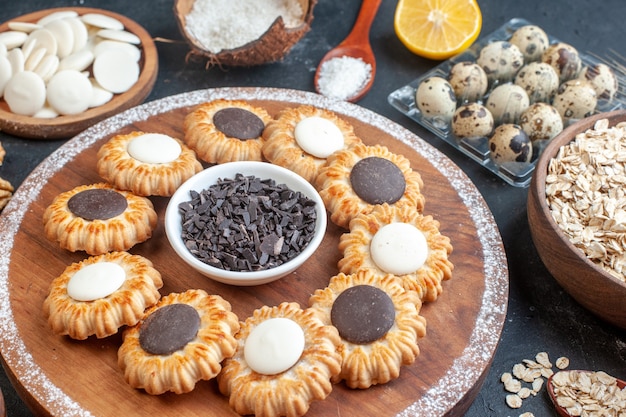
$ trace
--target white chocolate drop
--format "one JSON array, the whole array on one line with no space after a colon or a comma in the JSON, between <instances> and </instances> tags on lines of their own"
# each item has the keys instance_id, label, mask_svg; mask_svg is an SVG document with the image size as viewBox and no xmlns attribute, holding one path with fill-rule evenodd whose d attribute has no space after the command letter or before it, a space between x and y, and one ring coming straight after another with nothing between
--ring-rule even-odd
<instances>
[{"instance_id":1,"label":"white chocolate drop","mask_svg":"<svg viewBox=\"0 0 626 417\"><path fill-rule=\"evenodd\" d=\"M344 139L340 129L331 121L322 117L316 116L312 116L302 120L295 126L294 135L297 143L303 150L312 155L319 158L326 158L334 152L344 147Z\"/></svg>"},{"instance_id":2,"label":"white chocolate drop","mask_svg":"<svg viewBox=\"0 0 626 417\"><path fill-rule=\"evenodd\" d=\"M8 23L8 25L9 29L26 33L29 33L33 31L33 30L40 29L42 26L35 23L27 22L12 21Z\"/></svg>"},{"instance_id":3,"label":"white chocolate drop","mask_svg":"<svg viewBox=\"0 0 626 417\"><path fill-rule=\"evenodd\" d=\"M75 17L78 16L78 12L71 10L62 10L60 11L53 12L43 17L36 22L36 24L43 26L55 20Z\"/></svg>"},{"instance_id":4,"label":"white chocolate drop","mask_svg":"<svg viewBox=\"0 0 626 417\"><path fill-rule=\"evenodd\" d=\"M39 29L32 32L28 35L28 38L25 42L23 49L33 48L27 44L32 42L36 42L36 47L41 47L46 49L50 55L56 55L58 50L57 41L52 32L44 28L43 29Z\"/></svg>"},{"instance_id":5,"label":"white chocolate drop","mask_svg":"<svg viewBox=\"0 0 626 417\"><path fill-rule=\"evenodd\" d=\"M123 50L111 49L103 52L96 56L93 66L93 73L95 78L102 87L116 94L125 92L133 86L138 81L140 70L139 65L132 56Z\"/></svg>"},{"instance_id":6,"label":"white chocolate drop","mask_svg":"<svg viewBox=\"0 0 626 417\"><path fill-rule=\"evenodd\" d=\"M128 145L127 151L133 158L145 163L159 164L172 162L178 158L182 150L178 142L169 136L163 134L153 133L149 133L133 138Z\"/></svg>"},{"instance_id":7,"label":"white chocolate drop","mask_svg":"<svg viewBox=\"0 0 626 417\"><path fill-rule=\"evenodd\" d=\"M92 85L88 78L80 72L73 70L64 70L56 73L50 80L47 87L47 100L52 107L62 115L72 115L82 113L88 108L92 98Z\"/></svg>"},{"instance_id":8,"label":"white chocolate drop","mask_svg":"<svg viewBox=\"0 0 626 417\"><path fill-rule=\"evenodd\" d=\"M109 16L99 13L87 13L81 16L82 21L87 24L93 26L103 29L120 30L124 29L124 25L119 20Z\"/></svg>"},{"instance_id":9,"label":"white chocolate drop","mask_svg":"<svg viewBox=\"0 0 626 417\"><path fill-rule=\"evenodd\" d=\"M14 48L20 47L26 40L28 36L26 33L19 31L8 31L0 33L0 43L4 44L7 50L10 50Z\"/></svg>"},{"instance_id":10,"label":"white chocolate drop","mask_svg":"<svg viewBox=\"0 0 626 417\"><path fill-rule=\"evenodd\" d=\"M99 85L95 79L90 79L92 86L92 98L89 105L90 108L97 107L105 104L110 101L113 97L113 93L103 88Z\"/></svg>"},{"instance_id":11,"label":"white chocolate drop","mask_svg":"<svg viewBox=\"0 0 626 417\"><path fill-rule=\"evenodd\" d=\"M4 98L10 109L14 113L24 115L31 116L41 109L44 105L46 97L46 87L42 78L33 72L27 71L23 71L13 75L6 85L4 93Z\"/></svg>"},{"instance_id":12,"label":"white chocolate drop","mask_svg":"<svg viewBox=\"0 0 626 417\"><path fill-rule=\"evenodd\" d=\"M11 78L13 73L12 72L12 68L10 63L7 57L0 55L0 99L4 95L4 91L7 84Z\"/></svg>"},{"instance_id":13,"label":"white chocolate drop","mask_svg":"<svg viewBox=\"0 0 626 417\"><path fill-rule=\"evenodd\" d=\"M118 264L111 262L100 262L88 265L78 270L70 279L67 285L67 292L70 297L78 301L91 301L104 298L118 290L123 284L126 279L126 274L123 268Z\"/></svg>"},{"instance_id":14,"label":"white chocolate drop","mask_svg":"<svg viewBox=\"0 0 626 417\"><path fill-rule=\"evenodd\" d=\"M304 333L301 327L297 323L290 319L286 318L271 318L261 323L252 330L245 342L244 349L244 358L251 369L258 373L266 375L273 375L286 371L298 361L304 349L305 343Z\"/></svg>"},{"instance_id":15,"label":"white chocolate drop","mask_svg":"<svg viewBox=\"0 0 626 417\"><path fill-rule=\"evenodd\" d=\"M428 256L428 247L426 239L423 233L414 226L407 223L391 223L380 228L373 237L370 243L370 253L373 261L380 269L388 273L398 275L402 275L412 273L422 267Z\"/></svg>"},{"instance_id":16,"label":"white chocolate drop","mask_svg":"<svg viewBox=\"0 0 626 417\"><path fill-rule=\"evenodd\" d=\"M72 53L74 44L74 37L72 28L66 19L56 19L45 25L44 28L50 31L56 39L58 48L57 54L61 60Z\"/></svg>"},{"instance_id":17,"label":"white chocolate drop","mask_svg":"<svg viewBox=\"0 0 626 417\"><path fill-rule=\"evenodd\" d=\"M101 29L97 33L101 38L118 41L125 42L138 45L142 42L139 37L134 34L130 32L121 30Z\"/></svg>"},{"instance_id":18,"label":"white chocolate drop","mask_svg":"<svg viewBox=\"0 0 626 417\"><path fill-rule=\"evenodd\" d=\"M72 31L74 42L72 53L75 53L81 50L85 49L88 42L88 31L85 25L81 19L77 17L69 18L66 20L70 27Z\"/></svg>"}]
</instances>

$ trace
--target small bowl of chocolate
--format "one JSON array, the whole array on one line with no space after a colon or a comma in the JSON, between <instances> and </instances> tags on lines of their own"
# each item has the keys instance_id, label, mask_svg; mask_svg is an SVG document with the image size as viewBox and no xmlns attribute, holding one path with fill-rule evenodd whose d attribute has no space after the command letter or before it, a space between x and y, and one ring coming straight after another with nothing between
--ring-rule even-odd
<instances>
[{"instance_id":1,"label":"small bowl of chocolate","mask_svg":"<svg viewBox=\"0 0 626 417\"><path fill-rule=\"evenodd\" d=\"M266 162L244 161L214 165L193 176L180 186L170 199L165 214L165 231L171 246L183 261L207 277L226 284L248 286L269 283L293 272L312 256L324 238L327 222L327 216L323 201L313 186L303 178L292 171Z\"/></svg>"}]
</instances>

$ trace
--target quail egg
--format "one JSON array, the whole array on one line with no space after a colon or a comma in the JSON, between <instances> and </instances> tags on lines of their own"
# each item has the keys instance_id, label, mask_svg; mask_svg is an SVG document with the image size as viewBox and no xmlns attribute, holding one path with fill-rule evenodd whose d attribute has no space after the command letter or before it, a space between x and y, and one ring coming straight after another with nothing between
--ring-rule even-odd
<instances>
[{"instance_id":1,"label":"quail egg","mask_svg":"<svg viewBox=\"0 0 626 417\"><path fill-rule=\"evenodd\" d=\"M542 62L548 63L550 65L554 68L559 76L560 83L577 77L582 67L582 62L579 54L576 48L564 42L558 42L549 46L542 55Z\"/></svg>"},{"instance_id":2,"label":"quail egg","mask_svg":"<svg viewBox=\"0 0 626 417\"><path fill-rule=\"evenodd\" d=\"M514 32L509 41L518 47L523 54L527 63L540 60L543 53L549 45L549 38L545 31L539 27L534 25L526 25L519 28Z\"/></svg>"},{"instance_id":3,"label":"quail egg","mask_svg":"<svg viewBox=\"0 0 626 417\"><path fill-rule=\"evenodd\" d=\"M563 130L563 122L560 114L554 107L549 104L541 102L537 102L529 106L527 110L523 112L520 118L520 126L528 136L532 142L540 140L549 140L558 134Z\"/></svg>"},{"instance_id":4,"label":"quail egg","mask_svg":"<svg viewBox=\"0 0 626 417\"><path fill-rule=\"evenodd\" d=\"M484 70L490 82L498 81L503 82L511 81L517 72L524 64L524 55L517 46L507 41L495 41L486 45L482 48L476 61Z\"/></svg>"},{"instance_id":5,"label":"quail egg","mask_svg":"<svg viewBox=\"0 0 626 417\"><path fill-rule=\"evenodd\" d=\"M419 110L425 118L432 119L434 123L442 125L447 125L455 112L457 103L454 91L450 83L442 77L432 76L421 81L416 92L416 104Z\"/></svg>"},{"instance_id":6,"label":"quail egg","mask_svg":"<svg viewBox=\"0 0 626 417\"><path fill-rule=\"evenodd\" d=\"M529 162L532 157L532 143L529 137L519 125L513 124L503 124L495 128L493 135L489 139L489 147L491 159L497 164L501 164L507 162Z\"/></svg>"},{"instance_id":7,"label":"quail egg","mask_svg":"<svg viewBox=\"0 0 626 417\"><path fill-rule=\"evenodd\" d=\"M596 64L585 67L582 71L579 78L588 80L594 88L598 99L606 100L610 102L614 97L618 89L618 80L614 72L608 65L600 63L601 64Z\"/></svg>"},{"instance_id":8,"label":"quail egg","mask_svg":"<svg viewBox=\"0 0 626 417\"><path fill-rule=\"evenodd\" d=\"M594 113L597 103L597 96L594 88L588 81L580 79L573 79L563 83L559 87L553 101L553 105L557 110L565 121L581 119Z\"/></svg>"},{"instance_id":9,"label":"quail egg","mask_svg":"<svg viewBox=\"0 0 626 417\"><path fill-rule=\"evenodd\" d=\"M543 62L531 62L520 69L515 78L514 82L525 90L529 98L530 103L541 102L550 102L556 91L559 85L559 79L558 75L552 66Z\"/></svg>"},{"instance_id":10,"label":"quail egg","mask_svg":"<svg viewBox=\"0 0 626 417\"><path fill-rule=\"evenodd\" d=\"M459 138L476 138L489 136L493 130L494 124L493 116L487 108L481 104L473 102L465 104L459 106L453 116L451 126L453 134Z\"/></svg>"},{"instance_id":11,"label":"quail egg","mask_svg":"<svg viewBox=\"0 0 626 417\"><path fill-rule=\"evenodd\" d=\"M449 73L448 80L453 88L457 98L461 102L469 102L476 101L483 97L486 93L488 88L488 81L487 76L481 66L473 62L467 61L459 62L452 66Z\"/></svg>"},{"instance_id":12,"label":"quail egg","mask_svg":"<svg viewBox=\"0 0 626 417\"><path fill-rule=\"evenodd\" d=\"M492 113L495 124L510 123L516 123L519 117L529 106L529 99L525 89L513 83L506 83L498 86L492 90L486 102L486 108Z\"/></svg>"}]
</instances>

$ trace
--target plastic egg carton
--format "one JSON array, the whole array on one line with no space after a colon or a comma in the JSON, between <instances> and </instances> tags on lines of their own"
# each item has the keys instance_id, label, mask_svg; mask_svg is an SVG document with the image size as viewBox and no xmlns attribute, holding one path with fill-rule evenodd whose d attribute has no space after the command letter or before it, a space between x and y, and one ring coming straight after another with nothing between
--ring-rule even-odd
<instances>
[{"instance_id":1,"label":"plastic egg carton","mask_svg":"<svg viewBox=\"0 0 626 417\"><path fill-rule=\"evenodd\" d=\"M494 41L509 40L512 34L520 27L534 24L524 19L514 18L490 34L482 37L464 52L443 62L410 83L392 92L388 97L388 102L396 109L427 129L446 142L512 186L521 187L527 187L530 183L537 159L546 143L538 144L533 144L533 156L531 162L509 162L499 165L491 161L487 137L468 139L459 139L452 132L450 125L438 123L423 116L417 107L415 101L415 93L421 81L432 76L437 76L447 79L451 68L458 62L467 61L475 62L481 49L487 44ZM623 85L626 81L623 74L613 68L620 84L620 88L611 102L599 99L595 112L598 113L621 109L626 101ZM579 51L583 66L603 62ZM551 44L560 41L546 32ZM479 103L484 104L493 86L484 97Z\"/></svg>"}]
</instances>

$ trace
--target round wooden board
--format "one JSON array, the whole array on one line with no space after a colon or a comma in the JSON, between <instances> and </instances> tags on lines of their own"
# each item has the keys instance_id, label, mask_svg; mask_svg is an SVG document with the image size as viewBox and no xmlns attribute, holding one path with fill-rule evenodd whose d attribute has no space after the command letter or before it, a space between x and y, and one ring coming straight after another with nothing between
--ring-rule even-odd
<instances>
[{"instance_id":1,"label":"round wooden board","mask_svg":"<svg viewBox=\"0 0 626 417\"><path fill-rule=\"evenodd\" d=\"M122 15L102 9L82 7L68 7L66 8L54 8L42 10L11 19L10 21L29 22L35 22L53 12L69 10L76 11L80 16L89 13L100 13L114 18L122 22L126 30L138 36L141 42L142 57L140 61L140 74L138 80L128 91L116 95L106 104L88 110L77 115L67 115L49 119L37 118L16 114L10 111L8 104L0 96L0 130L19 137L34 139L49 139L70 138L98 122L141 103L150 93L156 81L158 70L158 59L156 46L150 35L141 25ZM9 30L8 21L0 24L0 33Z\"/></svg>"},{"instance_id":2,"label":"round wooden board","mask_svg":"<svg viewBox=\"0 0 626 417\"><path fill-rule=\"evenodd\" d=\"M427 334L420 342L421 354L414 364L402 368L400 379L365 390L352 390L339 383L327 399L313 403L307 416L375 416L414 415L424 416L463 415L479 391L496 348L505 319L508 296L508 269L501 239L492 215L477 189L459 168L438 151L407 130L379 115L351 103L331 101L316 94L291 90L258 88L224 88L190 92L141 105L98 124L69 141L43 162L19 188L0 218L0 227L5 236L0 243L0 346L5 366L24 398L36 412L45 415L146 415L177 416L234 415L226 399L218 393L215 381L200 381L191 394L151 396L127 386L117 365L117 350L121 342L120 334L101 340L76 341L53 335L42 315L42 306L50 282L70 264L86 257L85 253L69 253L43 236L42 213L56 195L79 185L101 181L95 170L97 149L114 134L136 130L156 132L182 137L182 120L194 105L219 98L247 100L266 109L272 114L287 106L309 104L330 109L354 125L356 133L368 144L382 143L394 152L407 156L423 177L426 211L440 221L442 233L450 237L454 247L451 259L455 266L452 279L444 283L444 292L436 302L423 306L422 313L428 321ZM162 218L168 199L151 198L161 218L152 239L129 250L151 259L164 278L163 294L197 288L221 295L231 303L235 313L243 320L259 307L293 300L305 307L314 289L326 287L330 277L337 273L339 227L329 225L325 239L311 260L293 274L273 283L255 287L236 287L216 283L196 273L177 258L166 240Z\"/></svg>"}]
</instances>

